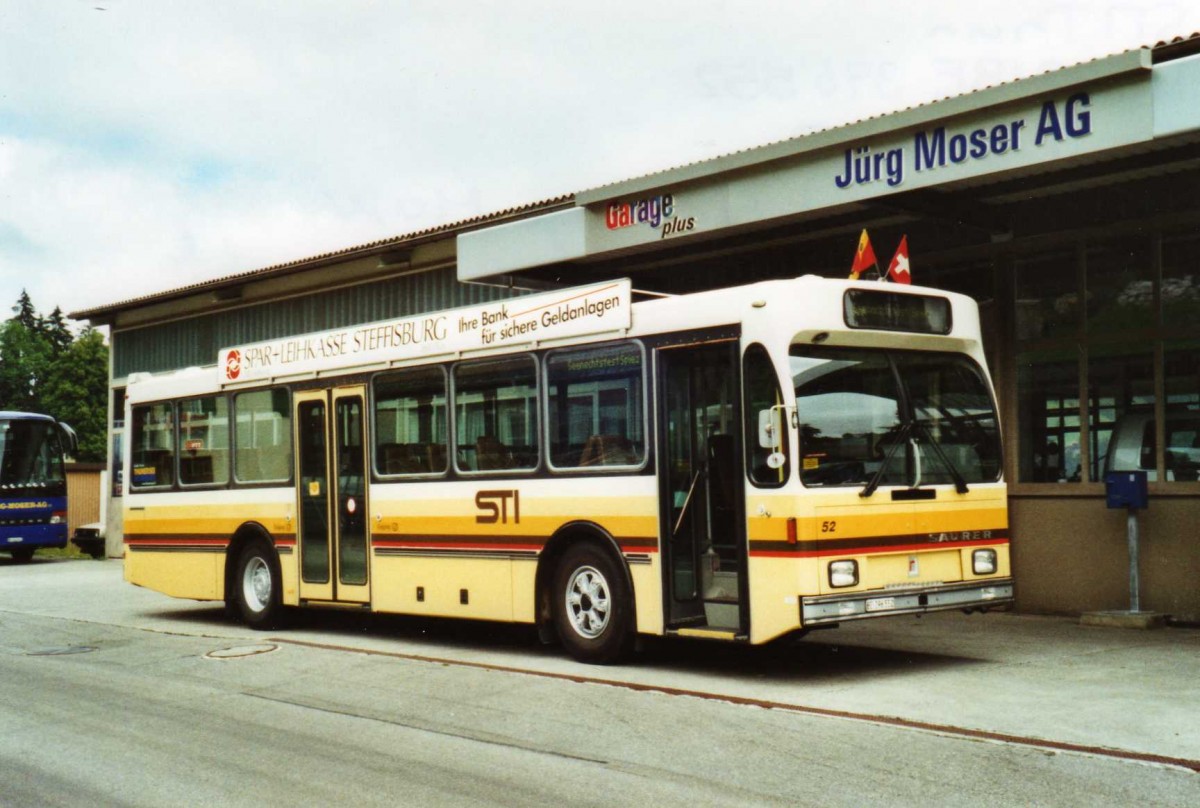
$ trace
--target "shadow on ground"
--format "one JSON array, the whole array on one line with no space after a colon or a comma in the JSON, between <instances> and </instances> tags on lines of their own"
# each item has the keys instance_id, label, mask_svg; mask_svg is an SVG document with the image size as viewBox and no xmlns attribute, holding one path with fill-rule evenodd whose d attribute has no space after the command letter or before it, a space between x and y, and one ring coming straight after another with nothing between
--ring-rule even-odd
<instances>
[{"instance_id":1,"label":"shadow on ground","mask_svg":"<svg viewBox=\"0 0 1200 808\"><path fill-rule=\"evenodd\" d=\"M836 629L798 638L787 638L761 647L678 638L643 637L640 649L623 666L665 672L692 673L741 680L820 683L882 677L982 664L987 661L970 657L838 642ZM262 634L267 637L331 644L353 646L355 639L366 638L379 642L402 641L406 646L394 652L410 656L442 657L449 653L468 652L513 654L527 658L531 667L544 659L567 658L560 645L542 645L535 629L529 626L476 621L312 609L295 612L285 627ZM217 606L212 608L145 612L145 616L178 621L218 631L241 624ZM605 679L607 667L578 665L579 674L585 676ZM522 668L520 659L498 663L507 667Z\"/></svg>"}]
</instances>

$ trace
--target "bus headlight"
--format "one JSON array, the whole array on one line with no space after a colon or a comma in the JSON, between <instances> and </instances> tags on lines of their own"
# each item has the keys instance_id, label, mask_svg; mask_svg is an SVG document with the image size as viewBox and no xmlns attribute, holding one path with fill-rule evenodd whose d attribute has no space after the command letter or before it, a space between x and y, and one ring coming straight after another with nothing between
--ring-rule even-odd
<instances>
[{"instance_id":1,"label":"bus headlight","mask_svg":"<svg viewBox=\"0 0 1200 808\"><path fill-rule=\"evenodd\" d=\"M972 562L972 566L974 574L979 575L987 575L994 574L997 569L997 552L993 549L982 549L973 551Z\"/></svg>"},{"instance_id":2,"label":"bus headlight","mask_svg":"<svg viewBox=\"0 0 1200 808\"><path fill-rule=\"evenodd\" d=\"M829 563L829 582L831 587L838 588L853 586L858 583L858 566L856 560L840 560Z\"/></svg>"}]
</instances>

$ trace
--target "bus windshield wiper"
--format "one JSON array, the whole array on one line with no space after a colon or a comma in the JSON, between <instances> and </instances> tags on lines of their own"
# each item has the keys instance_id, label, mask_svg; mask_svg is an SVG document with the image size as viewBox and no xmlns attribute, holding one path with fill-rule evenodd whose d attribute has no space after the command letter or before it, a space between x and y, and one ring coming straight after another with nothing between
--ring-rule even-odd
<instances>
[{"instance_id":1,"label":"bus windshield wiper","mask_svg":"<svg viewBox=\"0 0 1200 808\"><path fill-rule=\"evenodd\" d=\"M956 492L960 494L968 493L969 489L965 479L957 468L950 460L936 440L932 436L927 427L922 423L914 421L917 428L927 441L946 468L954 481Z\"/></svg>"},{"instance_id":2,"label":"bus windshield wiper","mask_svg":"<svg viewBox=\"0 0 1200 808\"><path fill-rule=\"evenodd\" d=\"M864 498L871 496L881 483L884 473L890 464L899 447L905 444L914 423L910 421L903 425L896 435L895 441L886 454L879 467L859 495Z\"/></svg>"}]
</instances>

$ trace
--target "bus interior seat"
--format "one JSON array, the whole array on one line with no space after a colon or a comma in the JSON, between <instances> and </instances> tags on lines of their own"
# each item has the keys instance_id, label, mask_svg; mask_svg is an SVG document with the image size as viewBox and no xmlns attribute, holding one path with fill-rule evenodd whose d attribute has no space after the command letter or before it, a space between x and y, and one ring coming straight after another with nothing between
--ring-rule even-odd
<instances>
[{"instance_id":1,"label":"bus interior seat","mask_svg":"<svg viewBox=\"0 0 1200 808\"><path fill-rule=\"evenodd\" d=\"M512 468L511 457L506 446L493 436L483 435L477 439L475 447L475 470L492 470Z\"/></svg>"},{"instance_id":2,"label":"bus interior seat","mask_svg":"<svg viewBox=\"0 0 1200 808\"><path fill-rule=\"evenodd\" d=\"M181 483L188 485L210 484L214 482L214 473L215 467L213 454L206 454L198 456L183 456L180 460L180 473Z\"/></svg>"},{"instance_id":3,"label":"bus interior seat","mask_svg":"<svg viewBox=\"0 0 1200 808\"><path fill-rule=\"evenodd\" d=\"M387 474L401 474L414 473L420 471L420 459L414 455L410 444L388 443L381 446L381 454L383 462L382 473Z\"/></svg>"},{"instance_id":4,"label":"bus interior seat","mask_svg":"<svg viewBox=\"0 0 1200 808\"><path fill-rule=\"evenodd\" d=\"M447 449L445 443L431 443L425 445L425 449L427 460L427 466L425 470L430 472L437 473L446 471Z\"/></svg>"},{"instance_id":5,"label":"bus interior seat","mask_svg":"<svg viewBox=\"0 0 1200 808\"><path fill-rule=\"evenodd\" d=\"M579 462L579 466L606 465L630 465L636 463L637 459L632 442L624 436L612 434L593 435L588 438L581 453Z\"/></svg>"}]
</instances>

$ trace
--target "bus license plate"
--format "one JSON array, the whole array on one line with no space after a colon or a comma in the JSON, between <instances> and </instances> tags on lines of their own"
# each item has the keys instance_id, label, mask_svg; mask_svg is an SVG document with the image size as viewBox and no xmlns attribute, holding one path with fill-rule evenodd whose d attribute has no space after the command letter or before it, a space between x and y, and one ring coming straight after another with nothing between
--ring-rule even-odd
<instances>
[{"instance_id":1,"label":"bus license plate","mask_svg":"<svg viewBox=\"0 0 1200 808\"><path fill-rule=\"evenodd\" d=\"M870 612L875 611L889 610L895 608L895 597L871 598L866 601L866 611Z\"/></svg>"}]
</instances>

